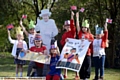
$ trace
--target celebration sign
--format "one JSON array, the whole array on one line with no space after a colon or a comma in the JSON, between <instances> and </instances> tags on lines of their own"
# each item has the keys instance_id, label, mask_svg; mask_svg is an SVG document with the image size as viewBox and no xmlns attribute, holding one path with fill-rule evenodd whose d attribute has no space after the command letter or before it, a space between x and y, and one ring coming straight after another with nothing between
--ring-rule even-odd
<instances>
[{"instance_id":1,"label":"celebration sign","mask_svg":"<svg viewBox=\"0 0 120 80\"><path fill-rule=\"evenodd\" d=\"M50 64L50 58L51 60L50 56L44 55L42 53L40 54L36 52L30 52L28 53L20 52L18 58L18 59L25 60L34 61L40 63L46 64Z\"/></svg>"},{"instance_id":2,"label":"celebration sign","mask_svg":"<svg viewBox=\"0 0 120 80\"><path fill-rule=\"evenodd\" d=\"M87 41L89 40L81 39L82 40L68 38L68 40L63 48L62 53L61 51L60 59L57 64L56 68L60 68L67 69L74 71L79 72L80 69L83 62L85 56L87 52L89 46L91 42Z\"/></svg>"}]
</instances>

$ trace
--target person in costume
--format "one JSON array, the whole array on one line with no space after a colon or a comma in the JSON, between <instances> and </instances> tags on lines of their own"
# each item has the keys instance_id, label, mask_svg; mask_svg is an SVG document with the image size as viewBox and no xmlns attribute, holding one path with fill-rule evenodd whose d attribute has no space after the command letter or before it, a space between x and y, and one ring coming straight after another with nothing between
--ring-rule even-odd
<instances>
[{"instance_id":1,"label":"person in costume","mask_svg":"<svg viewBox=\"0 0 120 80\"><path fill-rule=\"evenodd\" d=\"M46 46L43 45L41 35L40 34L36 34L34 40L34 42L35 46L32 46L30 49L30 51L34 52L38 52L38 54L43 54L48 55L47 52ZM35 61L36 67L37 77L45 76L43 74L43 68L44 64L36 62Z\"/></svg>"},{"instance_id":2,"label":"person in costume","mask_svg":"<svg viewBox=\"0 0 120 80\"><path fill-rule=\"evenodd\" d=\"M79 12L77 12L76 15L77 20L76 21L77 30L78 34L77 32L78 36L78 38L81 39L86 39L90 41L91 42L95 39L94 38L92 34L90 32L88 20L84 20L82 23L82 25L80 28L79 21ZM91 52L92 54L91 50L92 48L91 44L90 45L87 52L85 56L85 58L83 62L82 66L80 70L79 75L81 79L89 79L90 78L91 68Z\"/></svg>"},{"instance_id":3,"label":"person in costume","mask_svg":"<svg viewBox=\"0 0 120 80\"><path fill-rule=\"evenodd\" d=\"M46 45L48 53L50 48L52 38L56 36L58 34L58 30L54 20L53 19L49 19L50 15L51 17L51 12L49 12L49 9L43 9L42 11L41 9L41 14L38 16L42 17L41 21L38 17L37 22L35 29L38 33L39 31L41 36L42 36L43 44Z\"/></svg>"},{"instance_id":4,"label":"person in costume","mask_svg":"<svg viewBox=\"0 0 120 80\"><path fill-rule=\"evenodd\" d=\"M50 67L49 65L50 70L47 75L46 78L46 80L60 80L61 76L61 69L56 69L56 66L58 61L60 57L60 54L58 50L57 46L53 45L51 45L50 52L51 58L50 63Z\"/></svg>"},{"instance_id":5,"label":"person in costume","mask_svg":"<svg viewBox=\"0 0 120 80\"><path fill-rule=\"evenodd\" d=\"M108 39L108 32L107 28L107 24L106 22L104 28L104 32L103 34L103 30L100 26L99 28L97 24L95 27L96 29L96 36L94 37L96 37L93 42L93 58L95 69L95 76L94 80L98 80L100 78L102 80L103 80L104 75L104 71L105 57L105 53L106 43ZM99 75L100 72L100 77Z\"/></svg>"},{"instance_id":6,"label":"person in costume","mask_svg":"<svg viewBox=\"0 0 120 80\"><path fill-rule=\"evenodd\" d=\"M75 38L76 36L76 31L74 23L74 13L75 12L71 11L71 20L68 20L64 22L64 26L63 27L66 31L63 33L62 38L60 41L60 42L63 48L67 40L67 38ZM64 72L64 78L67 78L67 69L65 69Z\"/></svg>"},{"instance_id":7,"label":"person in costume","mask_svg":"<svg viewBox=\"0 0 120 80\"><path fill-rule=\"evenodd\" d=\"M34 46L34 37L35 37L36 31L35 31L35 25L34 25L34 21L31 20L29 24L29 31L27 31L23 25L22 19L20 20L20 25L22 28L25 34L28 37L28 41L29 41L29 48L31 48L32 46ZM35 72L35 69L33 69L34 68L36 67L35 63L33 61L30 61L29 66L28 65L27 76L29 76L29 78L32 71L34 71L32 75L34 75ZM33 69L33 70L32 70Z\"/></svg>"},{"instance_id":8,"label":"person in costume","mask_svg":"<svg viewBox=\"0 0 120 80\"><path fill-rule=\"evenodd\" d=\"M23 34L23 32L22 32L20 27L19 26L16 30L16 34L17 40L13 40L10 35L10 31L8 29L8 38L11 44L12 42L13 46L12 51L12 55L14 58L14 62L16 65L16 77L22 77L23 71L23 66L25 63L25 61L23 60L18 59L20 53L22 52L26 52L27 48L27 43L22 39L24 39ZM20 72L20 76L18 76L19 70Z\"/></svg>"}]
</instances>

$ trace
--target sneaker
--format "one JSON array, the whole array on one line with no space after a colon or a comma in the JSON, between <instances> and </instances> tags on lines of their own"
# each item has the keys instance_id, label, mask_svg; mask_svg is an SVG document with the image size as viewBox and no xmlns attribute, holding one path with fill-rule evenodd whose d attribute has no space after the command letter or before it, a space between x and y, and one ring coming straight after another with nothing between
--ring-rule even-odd
<instances>
[{"instance_id":1,"label":"sneaker","mask_svg":"<svg viewBox=\"0 0 120 80\"><path fill-rule=\"evenodd\" d=\"M64 79L68 77L65 75L63 75Z\"/></svg>"},{"instance_id":2,"label":"sneaker","mask_svg":"<svg viewBox=\"0 0 120 80\"><path fill-rule=\"evenodd\" d=\"M75 76L75 80L80 80L79 76Z\"/></svg>"}]
</instances>

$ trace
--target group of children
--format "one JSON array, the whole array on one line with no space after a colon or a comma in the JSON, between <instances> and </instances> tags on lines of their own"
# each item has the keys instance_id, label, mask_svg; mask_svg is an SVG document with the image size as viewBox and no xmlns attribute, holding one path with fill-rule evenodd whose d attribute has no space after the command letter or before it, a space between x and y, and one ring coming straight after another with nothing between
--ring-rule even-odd
<instances>
[{"instance_id":1,"label":"group of children","mask_svg":"<svg viewBox=\"0 0 120 80\"><path fill-rule=\"evenodd\" d=\"M93 34L91 34L88 22L89 21L85 20L82 22L82 26L79 25L79 12L76 13L76 28L75 26L74 19L74 15L75 15L73 11L71 11L71 18L69 22L69 20L65 21L64 26L65 27L63 27L66 31L63 33L62 38L60 42L63 48L66 42L67 42L67 38L73 38L75 39L77 35L78 37L78 39L84 39L82 38L89 40L91 43L89 47L84 60L81 68L79 72L79 75L76 71L75 74L75 79L80 77L81 80L86 80L90 78L91 66L91 56L93 52L93 56L95 63L95 79L93 80L98 80L99 78L99 68L100 70L100 79L103 79L104 75L104 69L105 55L105 51L106 43L108 36L107 23L105 23L104 30L104 34L101 32L103 31L100 27L96 27L96 33L95 40ZM19 53L22 52L26 53L26 51L28 51L27 45L25 41L24 40L23 33L24 32L28 38L29 44L29 51L36 52L44 54L48 56L51 56L51 59L49 67L49 71L46 76L46 80L51 80L52 77L52 80L60 80L61 70L62 69L57 69L55 68L58 61L60 57L60 54L57 47L55 45L51 45L50 50L48 55L48 51L46 47L43 43L42 36L35 31L35 26L33 21L30 21L29 28L29 32L26 30L22 23L22 20L20 20L20 25L22 29L24 31L22 32L19 26L17 32L16 38L17 36L17 40L15 40L11 39L10 32L8 29L8 34L9 40L13 45L12 54L14 57L15 58L14 61L16 65L16 77L18 77L18 73L20 70L20 77L22 77L23 70L23 66L25 63L25 61L23 60L19 60L18 57ZM34 76L40 77L43 76L44 70L44 64L35 62L34 61L30 61L28 68L27 75L29 77L31 73L32 69L35 73ZM67 69L64 69L64 78L67 78ZM99 65L97 64L98 62L99 64ZM77 32L76 30L77 27Z\"/></svg>"}]
</instances>

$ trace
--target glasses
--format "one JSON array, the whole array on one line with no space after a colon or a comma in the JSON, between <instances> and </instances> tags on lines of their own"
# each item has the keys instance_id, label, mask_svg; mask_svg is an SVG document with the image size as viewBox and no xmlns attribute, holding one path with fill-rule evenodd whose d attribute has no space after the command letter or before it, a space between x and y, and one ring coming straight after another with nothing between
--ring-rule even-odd
<instances>
[{"instance_id":1,"label":"glasses","mask_svg":"<svg viewBox=\"0 0 120 80\"><path fill-rule=\"evenodd\" d=\"M41 42L39 41L34 41L37 42Z\"/></svg>"}]
</instances>

